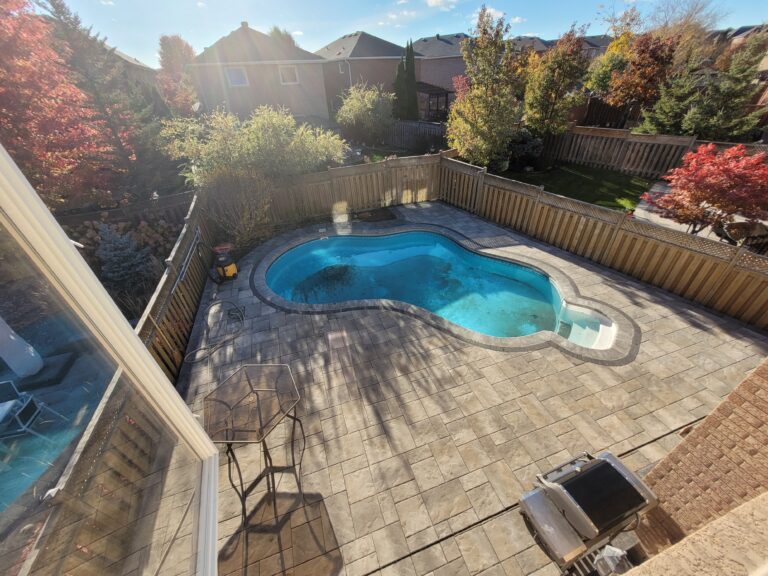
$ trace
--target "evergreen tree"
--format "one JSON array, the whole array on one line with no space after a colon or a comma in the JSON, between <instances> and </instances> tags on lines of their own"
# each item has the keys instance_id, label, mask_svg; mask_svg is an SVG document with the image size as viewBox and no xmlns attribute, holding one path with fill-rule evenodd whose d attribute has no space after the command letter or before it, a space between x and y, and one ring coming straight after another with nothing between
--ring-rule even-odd
<instances>
[{"instance_id":1,"label":"evergreen tree","mask_svg":"<svg viewBox=\"0 0 768 576\"><path fill-rule=\"evenodd\" d=\"M416 87L415 55L412 41L409 41L406 48L405 65L405 90L404 94L405 102L404 111L405 119L412 120L418 120L418 103Z\"/></svg>"},{"instance_id":2,"label":"evergreen tree","mask_svg":"<svg viewBox=\"0 0 768 576\"><path fill-rule=\"evenodd\" d=\"M403 56L398 64L394 85L393 116L398 119L405 119L405 103L406 99L405 70L405 60Z\"/></svg>"},{"instance_id":3,"label":"evergreen tree","mask_svg":"<svg viewBox=\"0 0 768 576\"><path fill-rule=\"evenodd\" d=\"M731 140L746 136L758 125L760 119L766 112L766 106L749 112L750 107L760 87L754 81L758 65L765 52L768 35L752 35L744 46L732 54L722 71L706 74L701 65L689 63L687 68L672 78L668 84L662 87L659 99L652 109L645 112L640 131L647 133L686 135L696 135L700 138L711 140Z\"/></svg>"},{"instance_id":4,"label":"evergreen tree","mask_svg":"<svg viewBox=\"0 0 768 576\"><path fill-rule=\"evenodd\" d=\"M153 278L149 247L141 248L129 233L121 234L114 228L102 223L99 232L101 241L96 253L100 263L100 278L105 287L112 292L125 292L143 286Z\"/></svg>"},{"instance_id":5,"label":"evergreen tree","mask_svg":"<svg viewBox=\"0 0 768 576\"><path fill-rule=\"evenodd\" d=\"M768 110L768 106L763 106L749 112L750 108L757 94L763 88L755 81L759 64L764 56L768 42L768 33L753 34L743 46L734 53L726 70L713 78L703 90L698 91L696 100L682 121L682 134L696 134L699 138L711 140L732 140L747 137L758 125L762 117Z\"/></svg>"}]
</instances>

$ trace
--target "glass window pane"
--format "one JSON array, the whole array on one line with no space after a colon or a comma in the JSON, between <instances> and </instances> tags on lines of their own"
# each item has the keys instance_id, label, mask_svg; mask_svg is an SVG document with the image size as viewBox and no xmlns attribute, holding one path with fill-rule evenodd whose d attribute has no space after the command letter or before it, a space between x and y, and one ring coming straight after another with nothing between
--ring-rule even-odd
<instances>
[{"instance_id":1,"label":"glass window pane","mask_svg":"<svg viewBox=\"0 0 768 576\"><path fill-rule=\"evenodd\" d=\"M200 498L201 461L144 400L105 351L2 225L0 229L0 574L17 574L23 568L29 574L185 574L193 572Z\"/></svg>"},{"instance_id":2,"label":"glass window pane","mask_svg":"<svg viewBox=\"0 0 768 576\"><path fill-rule=\"evenodd\" d=\"M230 86L247 86L248 82L246 74L244 69L240 67L233 67L227 68L225 70L227 77Z\"/></svg>"}]
</instances>

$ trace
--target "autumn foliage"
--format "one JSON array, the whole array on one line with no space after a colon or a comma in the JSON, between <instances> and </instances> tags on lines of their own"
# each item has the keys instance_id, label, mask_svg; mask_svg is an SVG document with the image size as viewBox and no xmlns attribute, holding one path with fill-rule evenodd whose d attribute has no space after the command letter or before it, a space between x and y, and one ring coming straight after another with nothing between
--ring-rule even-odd
<instances>
[{"instance_id":1,"label":"autumn foliage","mask_svg":"<svg viewBox=\"0 0 768 576\"><path fill-rule=\"evenodd\" d=\"M157 77L159 91L173 113L180 116L191 116L194 112L193 107L197 100L196 94L190 78L188 67L194 60L195 54L191 45L177 35L165 36L160 37L160 70Z\"/></svg>"},{"instance_id":2,"label":"autumn foliage","mask_svg":"<svg viewBox=\"0 0 768 576\"><path fill-rule=\"evenodd\" d=\"M112 175L103 158L108 149L104 124L97 119L86 94L71 82L63 59L68 47L56 43L48 23L32 12L30 3L25 0L0 0L0 141L51 209L59 207L66 199L69 205L97 200L104 202Z\"/></svg>"},{"instance_id":3,"label":"autumn foliage","mask_svg":"<svg viewBox=\"0 0 768 576\"><path fill-rule=\"evenodd\" d=\"M661 87L666 81L674 58L676 43L674 39L662 39L650 33L645 33L634 38L629 51L628 63L622 71L615 71L610 81L608 94L606 100L610 104L616 106L638 103L644 107L652 105L659 97Z\"/></svg>"},{"instance_id":4,"label":"autumn foliage","mask_svg":"<svg viewBox=\"0 0 768 576\"><path fill-rule=\"evenodd\" d=\"M671 170L664 178L670 183L670 192L658 194L645 193L642 198L647 201L665 217L673 219L679 223L689 225L690 232L695 233L710 225L732 221L736 214L751 220L768 218L768 167L765 153L749 155L746 148L741 144L718 153L715 144L706 144L684 156L682 166Z\"/></svg>"}]
</instances>

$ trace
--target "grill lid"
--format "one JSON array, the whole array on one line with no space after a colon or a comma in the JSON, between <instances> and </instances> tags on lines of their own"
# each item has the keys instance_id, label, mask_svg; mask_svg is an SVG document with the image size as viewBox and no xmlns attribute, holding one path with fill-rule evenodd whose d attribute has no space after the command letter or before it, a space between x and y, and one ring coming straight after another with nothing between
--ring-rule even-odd
<instances>
[{"instance_id":1,"label":"grill lid","mask_svg":"<svg viewBox=\"0 0 768 576\"><path fill-rule=\"evenodd\" d=\"M604 532L645 506L647 501L635 488L615 467L605 460L593 460L594 464L582 470L583 471L561 482L562 486L590 519L600 533Z\"/></svg>"}]
</instances>

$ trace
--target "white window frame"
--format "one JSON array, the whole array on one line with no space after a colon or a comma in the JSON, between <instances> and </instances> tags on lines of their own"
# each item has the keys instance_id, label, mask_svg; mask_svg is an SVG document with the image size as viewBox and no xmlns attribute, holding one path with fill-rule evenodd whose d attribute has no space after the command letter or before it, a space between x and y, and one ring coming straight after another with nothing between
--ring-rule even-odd
<instances>
[{"instance_id":1,"label":"white window frame","mask_svg":"<svg viewBox=\"0 0 768 576\"><path fill-rule=\"evenodd\" d=\"M246 87L250 86L247 72L244 66L226 66L224 72L227 80L228 86L233 87ZM244 83L233 83L228 71L238 70L242 72L244 80Z\"/></svg>"},{"instance_id":2,"label":"white window frame","mask_svg":"<svg viewBox=\"0 0 768 576\"><path fill-rule=\"evenodd\" d=\"M281 85L296 85L300 84L298 69L296 65L278 65L278 74ZM285 82L283 78L282 71L285 69L292 69L295 75L296 80L293 82Z\"/></svg>"},{"instance_id":3,"label":"white window frame","mask_svg":"<svg viewBox=\"0 0 768 576\"><path fill-rule=\"evenodd\" d=\"M100 345L129 379L133 387L169 428L182 438L202 463L201 493L197 542L197 575L217 574L217 525L218 451L186 404L67 236L1 144L0 147L0 221L63 300L70 310L92 333Z\"/></svg>"},{"instance_id":4,"label":"white window frame","mask_svg":"<svg viewBox=\"0 0 768 576\"><path fill-rule=\"evenodd\" d=\"M344 74L346 71L344 68L345 61L339 61L338 64L338 69L340 74Z\"/></svg>"}]
</instances>

